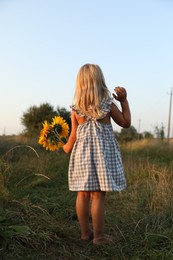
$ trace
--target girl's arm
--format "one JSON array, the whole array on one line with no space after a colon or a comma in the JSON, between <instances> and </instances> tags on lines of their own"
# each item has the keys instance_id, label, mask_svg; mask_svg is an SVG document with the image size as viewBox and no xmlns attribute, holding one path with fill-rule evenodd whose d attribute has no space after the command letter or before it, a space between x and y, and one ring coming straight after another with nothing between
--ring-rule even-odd
<instances>
[{"instance_id":1,"label":"girl's arm","mask_svg":"<svg viewBox=\"0 0 173 260\"><path fill-rule=\"evenodd\" d=\"M129 106L127 99L127 93L125 89L121 87L116 87L114 90L116 94L117 95L113 94L114 98L120 102L121 104L122 111L120 111L116 105L112 103L111 110L111 117L113 118L114 122L118 124L120 126L124 128L126 128L130 127L131 123L131 114Z\"/></svg>"},{"instance_id":2,"label":"girl's arm","mask_svg":"<svg viewBox=\"0 0 173 260\"><path fill-rule=\"evenodd\" d=\"M63 147L64 152L69 153L70 153L76 140L76 132L78 125L78 123L75 115L75 111L72 111L71 119L72 125L71 133L70 134L69 138L67 142Z\"/></svg>"}]
</instances>

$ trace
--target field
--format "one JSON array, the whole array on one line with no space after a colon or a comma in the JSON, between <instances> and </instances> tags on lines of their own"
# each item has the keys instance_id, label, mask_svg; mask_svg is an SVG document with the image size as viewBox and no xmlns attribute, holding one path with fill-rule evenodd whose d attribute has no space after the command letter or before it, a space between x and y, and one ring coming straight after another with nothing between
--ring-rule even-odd
<instances>
[{"instance_id":1,"label":"field","mask_svg":"<svg viewBox=\"0 0 173 260\"><path fill-rule=\"evenodd\" d=\"M141 259L173 259L173 143L159 140L143 140L121 145L122 156L128 185L127 189L121 193L115 192L107 193L106 201L105 224L105 231L114 237L113 243L103 246L93 246L92 243L84 244L80 241L80 231L75 210L75 201L76 193L68 191L68 180L67 173L69 156L61 152L49 152L38 146L36 140L31 140L21 137L10 137L0 136L0 143L0 259L8 260L25 259L43 260L72 259L78 260L79 259L95 260L99 259L132 259L136 260Z\"/></svg>"}]
</instances>

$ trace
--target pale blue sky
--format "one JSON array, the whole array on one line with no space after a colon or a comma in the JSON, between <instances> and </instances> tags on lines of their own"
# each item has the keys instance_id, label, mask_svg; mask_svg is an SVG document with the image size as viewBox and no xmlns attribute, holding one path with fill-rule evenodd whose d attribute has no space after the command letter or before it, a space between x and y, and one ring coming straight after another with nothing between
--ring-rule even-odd
<instances>
[{"instance_id":1,"label":"pale blue sky","mask_svg":"<svg viewBox=\"0 0 173 260\"><path fill-rule=\"evenodd\" d=\"M173 0L167 0L63 0L0 0L0 87L1 91L0 100L0 134L19 134L23 128L20 121L23 114L30 106L47 102L55 107L62 106L68 109L72 101L75 85L76 74L81 66L86 63L98 63L102 69L108 86L111 92L115 86L119 85L127 88L132 115L132 125L141 132L146 131L153 132L156 125L160 127L164 123L166 136L167 132L170 92L173 85ZM173 119L171 125L171 136L173 132ZM115 131L121 129L114 125Z\"/></svg>"}]
</instances>

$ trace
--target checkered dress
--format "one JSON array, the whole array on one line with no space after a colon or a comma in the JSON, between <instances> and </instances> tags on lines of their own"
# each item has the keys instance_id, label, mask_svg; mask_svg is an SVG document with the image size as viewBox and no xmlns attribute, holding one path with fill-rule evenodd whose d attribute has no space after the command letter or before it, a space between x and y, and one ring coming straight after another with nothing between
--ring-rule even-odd
<instances>
[{"instance_id":1,"label":"checkered dress","mask_svg":"<svg viewBox=\"0 0 173 260\"><path fill-rule=\"evenodd\" d=\"M126 188L126 184L119 146L113 132L112 124L105 124L98 121L94 119L88 118L84 123L79 125L77 129L77 138L72 151L69 164L69 170L68 174L69 182L69 189L72 191L116 191L120 191ZM106 114L110 109L110 100L109 100L106 107L105 112Z\"/></svg>"}]
</instances>

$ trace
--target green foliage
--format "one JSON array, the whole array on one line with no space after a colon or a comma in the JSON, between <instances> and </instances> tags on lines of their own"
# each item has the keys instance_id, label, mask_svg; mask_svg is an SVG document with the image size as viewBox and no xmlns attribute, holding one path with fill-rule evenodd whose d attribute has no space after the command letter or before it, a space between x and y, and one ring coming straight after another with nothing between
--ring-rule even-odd
<instances>
[{"instance_id":1,"label":"green foliage","mask_svg":"<svg viewBox=\"0 0 173 260\"><path fill-rule=\"evenodd\" d=\"M31 136L32 135L38 135L38 134L42 127L42 122L43 124L44 120L51 120L52 117L55 116L56 113L51 105L47 103L43 104L42 103L39 107L35 106L35 105L28 108L28 109L23 115L21 119L21 121L25 128L24 133Z\"/></svg>"},{"instance_id":2,"label":"green foliage","mask_svg":"<svg viewBox=\"0 0 173 260\"><path fill-rule=\"evenodd\" d=\"M139 138L139 134L138 134L136 129L134 129L136 128L132 126L128 128L122 128L120 134L118 136L118 140L121 142L127 142L138 139Z\"/></svg>"},{"instance_id":3,"label":"green foliage","mask_svg":"<svg viewBox=\"0 0 173 260\"><path fill-rule=\"evenodd\" d=\"M153 139L155 134L155 137L158 139L164 140L165 136L164 127L163 125L159 128L157 125L154 130L154 135L151 133L147 131L145 131L142 133L138 133L134 126L132 126L129 128L122 128L120 133L116 132L115 134L118 139L121 143L125 143L137 140L146 139Z\"/></svg>"},{"instance_id":4,"label":"green foliage","mask_svg":"<svg viewBox=\"0 0 173 260\"><path fill-rule=\"evenodd\" d=\"M71 112L66 109L67 108L61 107L61 109L58 105L56 112L57 110L57 115L58 115L64 118L68 124L71 130Z\"/></svg>"},{"instance_id":5,"label":"green foliage","mask_svg":"<svg viewBox=\"0 0 173 260\"><path fill-rule=\"evenodd\" d=\"M11 200L12 196L11 192L10 191L9 185L11 174L10 169L11 171L11 166L10 162L8 162L9 157L7 156L11 153L17 148L21 148L26 147L30 149L39 157L37 153L31 146L25 145L16 145L16 146L8 150L0 159L0 245L3 249L4 248L10 243L13 237L22 238L26 237L31 233L31 229L28 226L24 225L19 225L13 222L15 221L8 217L8 211L7 206ZM13 155L10 159L11 161L12 159Z\"/></svg>"},{"instance_id":6,"label":"green foliage","mask_svg":"<svg viewBox=\"0 0 173 260\"><path fill-rule=\"evenodd\" d=\"M2 213L4 209L4 205L5 205L8 199L9 193L6 185L7 185L8 180L9 176L9 168L10 168L9 164L5 162L1 159L0 160L0 213Z\"/></svg>"},{"instance_id":7,"label":"green foliage","mask_svg":"<svg viewBox=\"0 0 173 260\"><path fill-rule=\"evenodd\" d=\"M163 140L165 137L164 126L163 125L159 128L157 125L155 128L155 132L156 138L159 138Z\"/></svg>"},{"instance_id":8,"label":"green foliage","mask_svg":"<svg viewBox=\"0 0 173 260\"><path fill-rule=\"evenodd\" d=\"M146 139L151 139L155 137L150 133L151 132L146 131L143 133L143 137Z\"/></svg>"},{"instance_id":9,"label":"green foliage","mask_svg":"<svg viewBox=\"0 0 173 260\"><path fill-rule=\"evenodd\" d=\"M21 122L25 128L24 130L24 134L28 136L38 136L42 127L42 123L46 120L48 121L52 121L52 119L55 115L59 115L63 117L67 122L69 125L70 127L71 123L70 116L70 112L68 111L64 108L57 107L57 110L54 110L53 106L47 103L44 103L37 107L35 105L28 108L28 109L23 115L21 119Z\"/></svg>"},{"instance_id":10,"label":"green foliage","mask_svg":"<svg viewBox=\"0 0 173 260\"><path fill-rule=\"evenodd\" d=\"M22 237L23 238L25 238L31 234L31 230L28 226L24 225L17 225L11 224L9 223L13 221L10 218L9 220L7 216L4 212L4 214L1 214L0 219L0 242L1 250L6 248L6 247L14 237L18 238L18 239Z\"/></svg>"}]
</instances>

